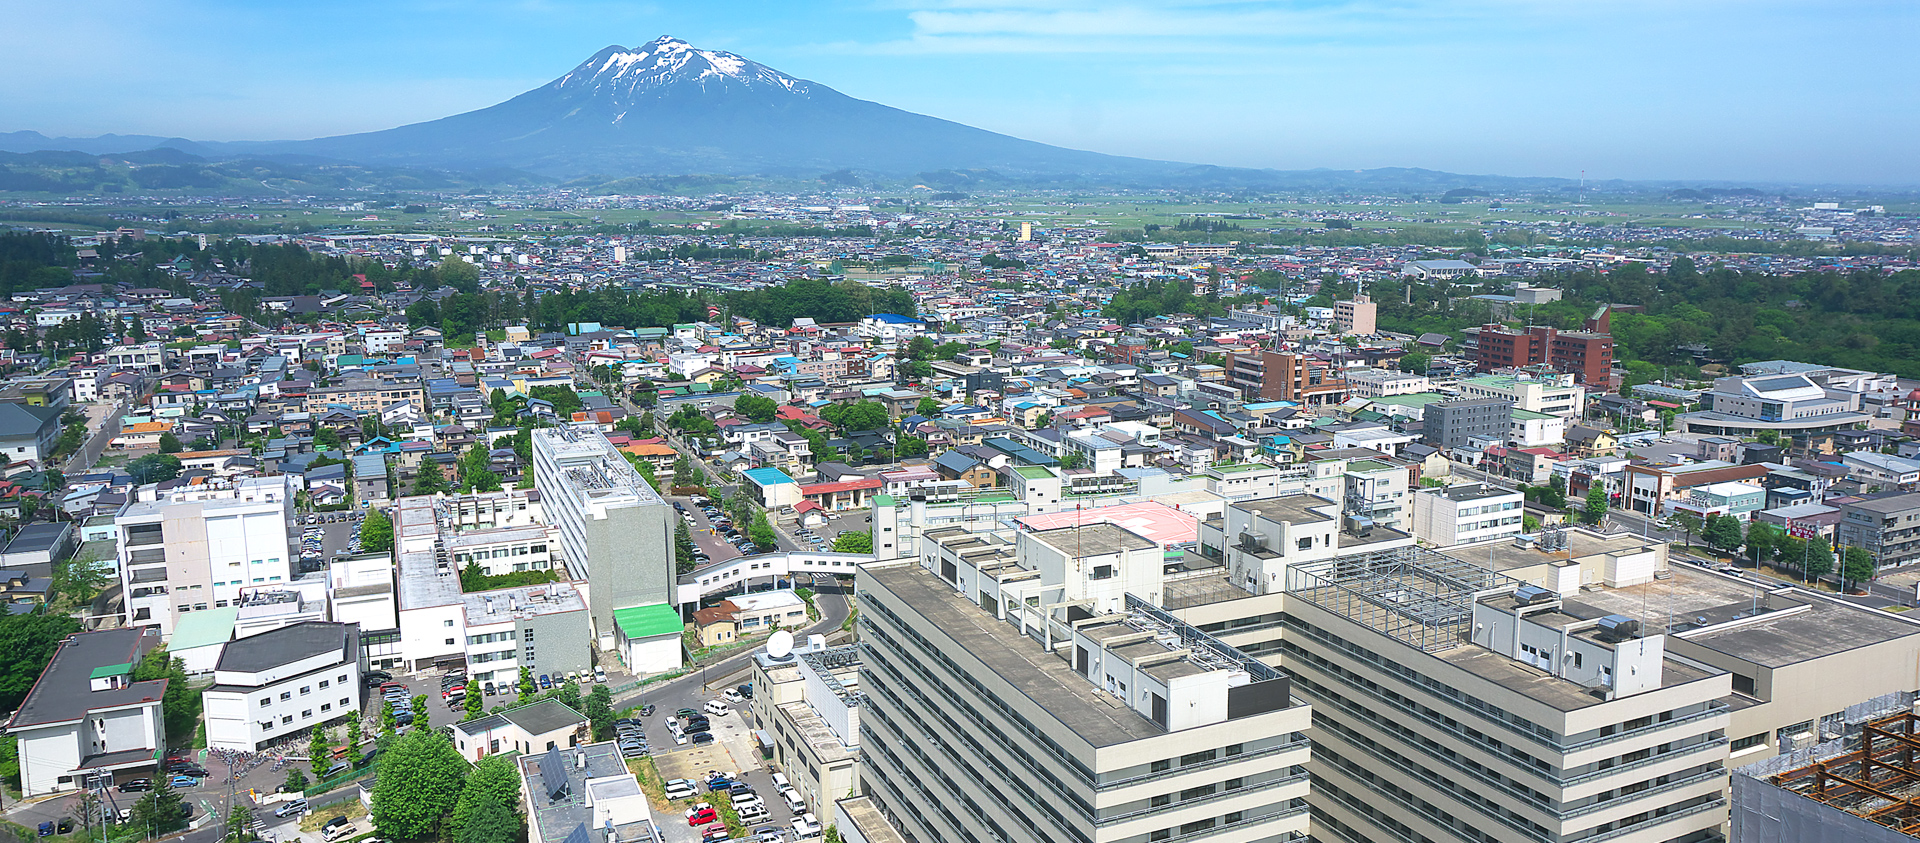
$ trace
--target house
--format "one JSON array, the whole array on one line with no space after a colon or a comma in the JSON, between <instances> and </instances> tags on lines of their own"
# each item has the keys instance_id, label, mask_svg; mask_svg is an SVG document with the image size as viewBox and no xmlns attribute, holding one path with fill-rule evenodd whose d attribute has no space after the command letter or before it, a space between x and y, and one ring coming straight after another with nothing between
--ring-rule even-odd
<instances>
[{"instance_id":1,"label":"house","mask_svg":"<svg viewBox=\"0 0 1920 843\"><path fill-rule=\"evenodd\" d=\"M734 642L738 638L737 606L729 600L722 600L715 604L694 611L693 621L698 642L700 647L714 647Z\"/></svg>"},{"instance_id":2,"label":"house","mask_svg":"<svg viewBox=\"0 0 1920 843\"><path fill-rule=\"evenodd\" d=\"M13 402L0 402L0 464L11 462L42 462L52 457L60 432L60 411L56 408Z\"/></svg>"},{"instance_id":3,"label":"house","mask_svg":"<svg viewBox=\"0 0 1920 843\"><path fill-rule=\"evenodd\" d=\"M531 755L551 750L578 746L589 721L586 717L556 700L544 699L487 716L453 725L452 741L463 758L475 762L489 755L504 753Z\"/></svg>"},{"instance_id":4,"label":"house","mask_svg":"<svg viewBox=\"0 0 1920 843\"><path fill-rule=\"evenodd\" d=\"M169 679L132 681L133 668L145 654L162 642L157 628L125 628L75 633L63 640L5 728L18 739L18 756L23 794L30 797L78 789L85 784L104 786L134 778L152 776L167 744L160 703ZM95 774L104 775L104 780L84 781Z\"/></svg>"}]
</instances>

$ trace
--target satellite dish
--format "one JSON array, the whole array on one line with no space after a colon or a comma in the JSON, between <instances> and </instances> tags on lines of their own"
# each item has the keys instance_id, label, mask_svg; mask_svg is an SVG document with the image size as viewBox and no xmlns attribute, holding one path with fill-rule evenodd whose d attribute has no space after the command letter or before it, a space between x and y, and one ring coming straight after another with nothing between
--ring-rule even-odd
<instances>
[{"instance_id":1,"label":"satellite dish","mask_svg":"<svg viewBox=\"0 0 1920 843\"><path fill-rule=\"evenodd\" d=\"M791 655L794 643L794 635L788 630L778 630L770 636L767 645L767 653L771 658L782 659Z\"/></svg>"}]
</instances>

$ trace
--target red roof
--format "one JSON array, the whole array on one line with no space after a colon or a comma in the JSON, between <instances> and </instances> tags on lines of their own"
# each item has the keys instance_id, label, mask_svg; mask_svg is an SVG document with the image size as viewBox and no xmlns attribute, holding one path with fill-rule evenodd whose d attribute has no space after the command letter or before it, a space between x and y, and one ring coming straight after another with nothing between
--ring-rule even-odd
<instances>
[{"instance_id":1,"label":"red roof","mask_svg":"<svg viewBox=\"0 0 1920 843\"><path fill-rule=\"evenodd\" d=\"M865 489L878 489L884 485L882 480L878 478L860 478L862 479L800 486L800 493L804 496L827 494Z\"/></svg>"},{"instance_id":2,"label":"red roof","mask_svg":"<svg viewBox=\"0 0 1920 843\"><path fill-rule=\"evenodd\" d=\"M803 513L818 510L824 510L824 507L815 501L807 500L795 505L794 509L796 513Z\"/></svg>"}]
</instances>

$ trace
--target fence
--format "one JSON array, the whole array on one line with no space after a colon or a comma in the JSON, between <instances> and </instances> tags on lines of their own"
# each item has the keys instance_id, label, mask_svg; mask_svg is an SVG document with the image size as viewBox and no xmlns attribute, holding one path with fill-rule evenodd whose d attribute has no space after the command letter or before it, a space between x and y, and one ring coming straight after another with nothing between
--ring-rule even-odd
<instances>
[{"instance_id":1,"label":"fence","mask_svg":"<svg viewBox=\"0 0 1920 843\"><path fill-rule=\"evenodd\" d=\"M304 790L303 794L310 797L326 793L352 781L373 775L378 765L377 760L364 767L352 769L347 772L328 780L320 782Z\"/></svg>"}]
</instances>

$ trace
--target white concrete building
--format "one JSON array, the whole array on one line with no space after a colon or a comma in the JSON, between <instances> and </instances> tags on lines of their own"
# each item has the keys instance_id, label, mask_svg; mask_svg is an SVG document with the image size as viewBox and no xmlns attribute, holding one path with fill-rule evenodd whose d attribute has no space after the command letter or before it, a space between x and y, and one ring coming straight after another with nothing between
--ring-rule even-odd
<instances>
[{"instance_id":1,"label":"white concrete building","mask_svg":"<svg viewBox=\"0 0 1920 843\"><path fill-rule=\"evenodd\" d=\"M586 426L566 426L533 431L533 468L546 517L557 530L570 579L587 581L593 631L605 651L616 647L614 616L618 609L671 604L677 576L673 558L675 516L672 509L598 430Z\"/></svg>"},{"instance_id":2,"label":"white concrete building","mask_svg":"<svg viewBox=\"0 0 1920 843\"><path fill-rule=\"evenodd\" d=\"M294 476L281 475L230 480L212 480L162 491L147 486L117 517L119 564L128 626L155 625L168 637L179 614L239 604L242 595L250 591L279 589L294 577L297 550L293 545Z\"/></svg>"},{"instance_id":3,"label":"white concrete building","mask_svg":"<svg viewBox=\"0 0 1920 843\"><path fill-rule=\"evenodd\" d=\"M1461 380L1458 384L1462 398L1506 400L1512 402L1515 409L1578 419L1584 410L1586 391L1584 387L1573 382L1573 374L1561 374L1542 377L1525 377L1489 375Z\"/></svg>"},{"instance_id":4,"label":"white concrete building","mask_svg":"<svg viewBox=\"0 0 1920 843\"><path fill-rule=\"evenodd\" d=\"M362 696L361 665L358 627L351 624L308 622L283 627L228 643L214 671L215 684L202 692L203 714L209 747L252 752L289 735L303 734L313 727L359 715Z\"/></svg>"},{"instance_id":5,"label":"white concrete building","mask_svg":"<svg viewBox=\"0 0 1920 843\"><path fill-rule=\"evenodd\" d=\"M1479 482L1419 490L1414 494L1412 531L1418 541L1441 548L1459 544L1519 535L1523 528L1524 495L1517 491Z\"/></svg>"},{"instance_id":6,"label":"white concrete building","mask_svg":"<svg viewBox=\"0 0 1920 843\"><path fill-rule=\"evenodd\" d=\"M1425 392L1432 388L1431 380L1425 376L1403 372L1366 368L1348 369L1344 374L1347 380L1350 397L1370 399Z\"/></svg>"}]
</instances>

